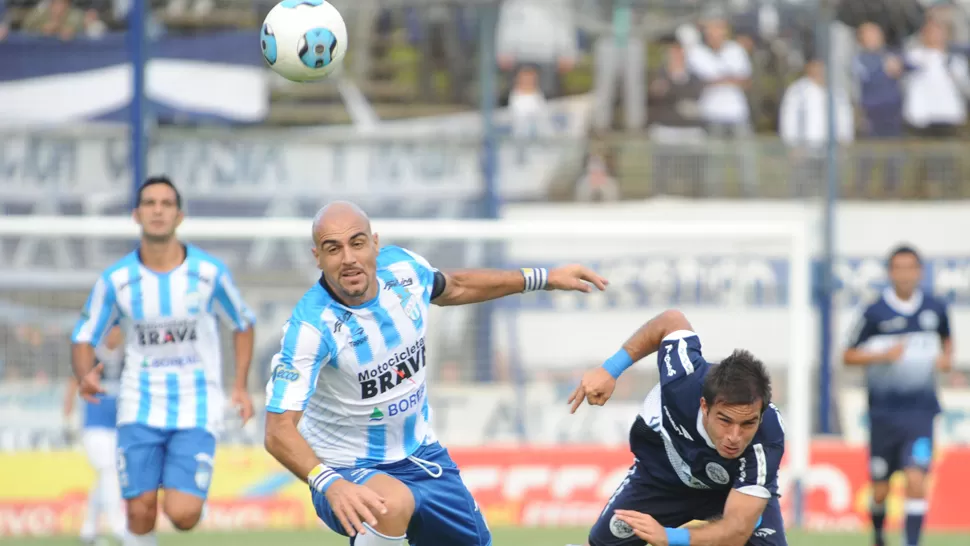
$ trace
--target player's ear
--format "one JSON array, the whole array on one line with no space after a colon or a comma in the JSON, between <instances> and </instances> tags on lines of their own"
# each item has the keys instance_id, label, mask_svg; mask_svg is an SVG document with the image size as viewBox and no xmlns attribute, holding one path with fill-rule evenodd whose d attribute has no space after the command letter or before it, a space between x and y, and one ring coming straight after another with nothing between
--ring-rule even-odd
<instances>
[{"instance_id":1,"label":"player's ear","mask_svg":"<svg viewBox=\"0 0 970 546\"><path fill-rule=\"evenodd\" d=\"M709 409L707 406L706 399L702 396L701 395L700 402L700 408L701 410L705 415L709 413Z\"/></svg>"},{"instance_id":2,"label":"player's ear","mask_svg":"<svg viewBox=\"0 0 970 546\"><path fill-rule=\"evenodd\" d=\"M379 234L374 232L372 236L375 247L380 248L379 238Z\"/></svg>"},{"instance_id":3,"label":"player's ear","mask_svg":"<svg viewBox=\"0 0 970 546\"><path fill-rule=\"evenodd\" d=\"M184 213L185 212L180 209L177 214L177 216L175 222L175 228L179 227L184 219Z\"/></svg>"}]
</instances>

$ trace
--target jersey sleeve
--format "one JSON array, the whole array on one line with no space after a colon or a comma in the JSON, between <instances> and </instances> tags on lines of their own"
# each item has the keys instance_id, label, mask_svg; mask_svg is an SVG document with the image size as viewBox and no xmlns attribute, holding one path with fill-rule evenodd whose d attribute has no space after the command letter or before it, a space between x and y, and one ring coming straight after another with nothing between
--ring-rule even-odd
<instances>
[{"instance_id":1,"label":"jersey sleeve","mask_svg":"<svg viewBox=\"0 0 970 546\"><path fill-rule=\"evenodd\" d=\"M105 335L118 321L119 316L116 303L116 292L113 284L107 276L102 276L96 282L87 300L72 334L72 342L78 344L86 343L95 347L99 346Z\"/></svg>"},{"instance_id":2,"label":"jersey sleeve","mask_svg":"<svg viewBox=\"0 0 970 546\"><path fill-rule=\"evenodd\" d=\"M667 335L662 341L657 354L660 380L662 386L692 375L696 372L701 371L707 364L702 355L700 339L696 333L688 330L680 330Z\"/></svg>"},{"instance_id":3,"label":"jersey sleeve","mask_svg":"<svg viewBox=\"0 0 970 546\"><path fill-rule=\"evenodd\" d=\"M941 340L948 340L951 336L951 328L949 318L949 310L945 303L941 302L940 307L939 315L938 330Z\"/></svg>"},{"instance_id":4,"label":"jersey sleeve","mask_svg":"<svg viewBox=\"0 0 970 546\"><path fill-rule=\"evenodd\" d=\"M850 333L846 344L851 348L858 348L871 338L878 333L876 321L872 319L870 308L866 308L860 315L855 325Z\"/></svg>"},{"instance_id":5,"label":"jersey sleeve","mask_svg":"<svg viewBox=\"0 0 970 546\"><path fill-rule=\"evenodd\" d=\"M230 324L235 331L245 331L255 324L255 315L246 304L236 286L228 269L221 269L215 283L213 294L213 303L223 320Z\"/></svg>"},{"instance_id":6,"label":"jersey sleeve","mask_svg":"<svg viewBox=\"0 0 970 546\"><path fill-rule=\"evenodd\" d=\"M292 319L284 326L280 350L271 360L271 375L266 387L266 408L268 412L279 413L305 410L308 401L314 392L321 368L329 356L330 348L319 330L310 324Z\"/></svg>"},{"instance_id":7,"label":"jersey sleeve","mask_svg":"<svg viewBox=\"0 0 970 546\"><path fill-rule=\"evenodd\" d=\"M757 497L767 499L778 495L778 473L784 453L784 427L781 415L777 408L772 403L765 413L761 427L761 432L756 439L739 460L739 472L734 487L738 492Z\"/></svg>"},{"instance_id":8,"label":"jersey sleeve","mask_svg":"<svg viewBox=\"0 0 970 546\"><path fill-rule=\"evenodd\" d=\"M432 266L429 261L422 256L409 250L401 249L408 257L418 276L420 283L424 290L424 296L426 301L430 301L433 290L434 292L435 277L439 270Z\"/></svg>"}]
</instances>

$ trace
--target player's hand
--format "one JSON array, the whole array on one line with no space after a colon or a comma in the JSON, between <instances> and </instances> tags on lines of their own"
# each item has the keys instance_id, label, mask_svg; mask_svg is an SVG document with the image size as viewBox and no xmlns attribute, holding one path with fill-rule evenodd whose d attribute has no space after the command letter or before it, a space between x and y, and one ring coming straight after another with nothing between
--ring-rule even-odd
<instances>
[{"instance_id":1,"label":"player's hand","mask_svg":"<svg viewBox=\"0 0 970 546\"><path fill-rule=\"evenodd\" d=\"M652 546L668 546L666 529L655 520L652 516L635 511L625 510L615 510L616 517L630 526L633 530L636 536L645 541Z\"/></svg>"},{"instance_id":2,"label":"player's hand","mask_svg":"<svg viewBox=\"0 0 970 546\"><path fill-rule=\"evenodd\" d=\"M615 388L616 380L603 367L598 367L585 372L579 385L570 397L568 401L571 405L570 414L574 413L582 403L584 399L591 405L603 406L611 396Z\"/></svg>"},{"instance_id":3,"label":"player's hand","mask_svg":"<svg viewBox=\"0 0 970 546\"><path fill-rule=\"evenodd\" d=\"M573 264L549 270L546 290L556 290L579 291L586 293L592 292L591 284L601 291L606 289L608 281L594 272L590 269L581 265Z\"/></svg>"},{"instance_id":4,"label":"player's hand","mask_svg":"<svg viewBox=\"0 0 970 546\"><path fill-rule=\"evenodd\" d=\"M937 370L945 372L951 371L952 367L952 359L948 354L944 353L937 358L935 363Z\"/></svg>"},{"instance_id":5,"label":"player's hand","mask_svg":"<svg viewBox=\"0 0 970 546\"><path fill-rule=\"evenodd\" d=\"M898 361L903 355L905 351L905 343L898 343L884 353L883 357L886 362L892 363Z\"/></svg>"},{"instance_id":6,"label":"player's hand","mask_svg":"<svg viewBox=\"0 0 970 546\"><path fill-rule=\"evenodd\" d=\"M90 370L78 383L78 391L80 396L88 402L96 404L101 402L96 396L105 392L101 385L101 378L104 367L102 363L98 363L95 367Z\"/></svg>"},{"instance_id":7,"label":"player's hand","mask_svg":"<svg viewBox=\"0 0 970 546\"><path fill-rule=\"evenodd\" d=\"M385 500L373 490L365 486L355 484L345 479L339 479L332 483L326 491L325 495L334 513L351 538L358 534L366 534L367 530L362 523L365 522L373 528L377 525L377 517L373 514L386 514Z\"/></svg>"},{"instance_id":8,"label":"player's hand","mask_svg":"<svg viewBox=\"0 0 970 546\"><path fill-rule=\"evenodd\" d=\"M245 424L253 417L254 411L251 397L246 389L237 387L232 390L231 401L234 407L238 409L242 423Z\"/></svg>"}]
</instances>

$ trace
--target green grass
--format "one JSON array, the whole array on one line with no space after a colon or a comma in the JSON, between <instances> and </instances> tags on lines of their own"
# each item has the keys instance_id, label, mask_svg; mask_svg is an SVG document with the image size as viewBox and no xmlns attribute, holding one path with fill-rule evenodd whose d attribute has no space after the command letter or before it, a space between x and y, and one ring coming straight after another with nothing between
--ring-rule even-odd
<instances>
[{"instance_id":1,"label":"green grass","mask_svg":"<svg viewBox=\"0 0 970 546\"><path fill-rule=\"evenodd\" d=\"M215 545L240 546L347 546L347 540L327 530L320 531L211 533L203 532L180 534L167 533L160 535L159 546L204 546ZM568 544L585 544L586 529L534 529L506 528L494 530L494 546L564 546ZM866 534L789 533L790 546L864 546L870 543ZM4 546L76 546L80 543L74 537L26 538L6 538L0 539ZM968 546L970 539L966 534L935 534L924 537L923 546ZM891 537L889 544L893 546L902 544L901 537Z\"/></svg>"}]
</instances>

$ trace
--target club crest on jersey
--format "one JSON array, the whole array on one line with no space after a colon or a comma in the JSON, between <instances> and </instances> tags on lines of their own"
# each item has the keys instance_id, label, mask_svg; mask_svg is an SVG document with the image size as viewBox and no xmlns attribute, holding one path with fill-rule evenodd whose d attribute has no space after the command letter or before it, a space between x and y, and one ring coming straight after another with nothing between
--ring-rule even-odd
<instances>
[{"instance_id":1,"label":"club crest on jersey","mask_svg":"<svg viewBox=\"0 0 970 546\"><path fill-rule=\"evenodd\" d=\"M413 321L418 321L421 316L417 301L405 287L409 286L413 283L412 279L408 278L400 281L396 280L388 281L385 285L386 289L391 289L400 300L403 309L407 317Z\"/></svg>"},{"instance_id":2,"label":"club crest on jersey","mask_svg":"<svg viewBox=\"0 0 970 546\"><path fill-rule=\"evenodd\" d=\"M716 462L710 462L706 465L705 469L707 476L714 482L721 485L727 485L730 481L730 477L726 469Z\"/></svg>"},{"instance_id":3,"label":"club crest on jersey","mask_svg":"<svg viewBox=\"0 0 970 546\"><path fill-rule=\"evenodd\" d=\"M931 310L925 310L919 314L918 321L921 328L925 330L935 330L939 324L939 319L936 313Z\"/></svg>"},{"instance_id":4,"label":"club crest on jersey","mask_svg":"<svg viewBox=\"0 0 970 546\"><path fill-rule=\"evenodd\" d=\"M201 308L202 300L202 295L198 292L190 292L185 297L185 301L187 312L190 314L198 314Z\"/></svg>"},{"instance_id":5,"label":"club crest on jersey","mask_svg":"<svg viewBox=\"0 0 970 546\"><path fill-rule=\"evenodd\" d=\"M621 520L614 514L611 518L609 524L610 531L616 538L625 539L634 536L634 532L631 526L625 522Z\"/></svg>"}]
</instances>

